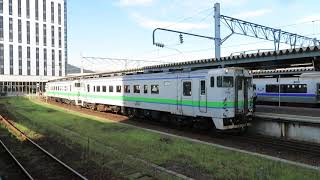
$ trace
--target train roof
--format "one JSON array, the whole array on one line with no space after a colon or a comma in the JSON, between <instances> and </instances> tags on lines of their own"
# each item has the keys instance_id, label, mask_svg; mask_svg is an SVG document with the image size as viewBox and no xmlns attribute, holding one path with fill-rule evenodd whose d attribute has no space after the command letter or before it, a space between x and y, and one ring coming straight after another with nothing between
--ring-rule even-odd
<instances>
[{"instance_id":1,"label":"train roof","mask_svg":"<svg viewBox=\"0 0 320 180\"><path fill-rule=\"evenodd\" d=\"M97 78L108 77L125 76L130 75L149 74L161 73L170 72L190 72L191 70L181 69L177 69L165 71L146 71L142 68L138 69L134 69L124 70L109 72L99 73L95 73L83 75L71 76L57 79L48 81L49 82L69 81L70 81L82 79L88 79ZM200 72L204 72L212 70L226 69L224 68L215 68L213 69L204 69L192 70L194 71ZM225 68L232 69L243 69L245 68L239 67L227 67Z\"/></svg>"},{"instance_id":2,"label":"train roof","mask_svg":"<svg viewBox=\"0 0 320 180\"><path fill-rule=\"evenodd\" d=\"M301 77L320 77L320 72L311 72L309 73L305 73L301 74L300 78Z\"/></svg>"}]
</instances>

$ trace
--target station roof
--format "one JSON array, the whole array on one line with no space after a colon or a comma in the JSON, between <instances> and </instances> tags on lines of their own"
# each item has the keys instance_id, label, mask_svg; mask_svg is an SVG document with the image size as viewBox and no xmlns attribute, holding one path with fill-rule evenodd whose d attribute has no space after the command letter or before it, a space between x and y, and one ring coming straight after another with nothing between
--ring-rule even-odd
<instances>
[{"instance_id":1,"label":"station roof","mask_svg":"<svg viewBox=\"0 0 320 180\"><path fill-rule=\"evenodd\" d=\"M320 46L310 46L312 47L307 47L291 49L285 49L277 51L269 51L257 53L248 54L244 54L222 57L217 59L213 58L182 62L163 64L159 65L147 66L140 68L136 68L130 69L111 72L97 73L92 74L75 76L58 79L56 81L63 80L72 80L84 78L108 77L129 74L160 72L168 71L183 70L188 70L205 69L223 67L221 66L230 67L244 67L250 70L265 69L275 69L291 67L290 65L300 63L312 63L316 60L320 63Z\"/></svg>"},{"instance_id":2,"label":"station roof","mask_svg":"<svg viewBox=\"0 0 320 180\"><path fill-rule=\"evenodd\" d=\"M195 68L200 67L198 68L205 67L218 67L224 65L227 67L230 66L236 66L245 67L249 69L259 69L264 68L269 69L271 64L272 67L280 67L282 66L287 67L286 64L302 63L306 63L316 59L320 60L320 46L313 46L309 47L291 49L287 49L276 51L269 51L257 53L247 54L243 54L231 56L222 57L218 59L213 58L209 59L205 59L185 62L180 62L161 65L147 66L143 68L145 69L154 70L166 68Z\"/></svg>"}]
</instances>

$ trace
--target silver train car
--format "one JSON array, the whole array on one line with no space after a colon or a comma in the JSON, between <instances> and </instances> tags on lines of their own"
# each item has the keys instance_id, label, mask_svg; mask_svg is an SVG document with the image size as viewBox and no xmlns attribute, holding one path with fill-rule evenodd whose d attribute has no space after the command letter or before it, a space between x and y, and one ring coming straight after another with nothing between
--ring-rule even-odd
<instances>
[{"instance_id":1,"label":"silver train car","mask_svg":"<svg viewBox=\"0 0 320 180\"><path fill-rule=\"evenodd\" d=\"M262 78L253 80L255 88L255 93L257 97L257 102L260 103L266 102L283 103L297 103L319 105L320 103L320 73L305 73L295 77L277 78Z\"/></svg>"},{"instance_id":2,"label":"silver train car","mask_svg":"<svg viewBox=\"0 0 320 180\"><path fill-rule=\"evenodd\" d=\"M104 77L88 78L81 78L74 80L63 79L59 80L49 81L46 86L46 96L57 101L68 103L72 103L83 107L95 109L101 111L112 111L118 113L122 113L129 116L135 116L153 119L175 120L181 122L188 122L207 121L214 125L216 129L224 130L231 129L241 129L249 125L253 115L253 94L252 77L247 70L240 68L220 68L222 69L199 70L187 72L168 72L141 74L123 75L119 75L110 74Z\"/></svg>"}]
</instances>

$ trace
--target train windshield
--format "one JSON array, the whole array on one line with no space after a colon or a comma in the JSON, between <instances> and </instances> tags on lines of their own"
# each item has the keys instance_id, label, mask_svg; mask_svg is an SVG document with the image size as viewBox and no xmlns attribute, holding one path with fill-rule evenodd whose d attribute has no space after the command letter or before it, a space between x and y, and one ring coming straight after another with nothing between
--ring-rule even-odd
<instances>
[{"instance_id":1,"label":"train windshield","mask_svg":"<svg viewBox=\"0 0 320 180\"><path fill-rule=\"evenodd\" d=\"M318 84L317 85L317 90L319 96L320 94L320 83Z\"/></svg>"},{"instance_id":2,"label":"train windshield","mask_svg":"<svg viewBox=\"0 0 320 180\"><path fill-rule=\"evenodd\" d=\"M217 86L220 87L233 87L234 83L234 78L231 76L218 76L217 79Z\"/></svg>"}]
</instances>

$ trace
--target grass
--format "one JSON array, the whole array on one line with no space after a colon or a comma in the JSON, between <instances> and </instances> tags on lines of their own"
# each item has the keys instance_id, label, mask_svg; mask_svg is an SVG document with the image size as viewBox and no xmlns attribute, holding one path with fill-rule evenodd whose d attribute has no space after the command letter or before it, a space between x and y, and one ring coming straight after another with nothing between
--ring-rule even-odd
<instances>
[{"instance_id":1,"label":"grass","mask_svg":"<svg viewBox=\"0 0 320 180\"><path fill-rule=\"evenodd\" d=\"M38 132L42 134L50 134L78 144L84 148L88 147L88 141L93 145L89 147L91 151L95 152L97 156L102 153L109 158L119 159L124 158L127 163L131 163L129 159L124 155L128 155L154 163L164 167L173 168L185 173L190 170L194 174L211 178L226 179L320 179L320 172L262 158L237 152L221 149L206 145L195 143L150 132L137 128L95 117L76 113L55 106L42 103L24 98L6 98L0 100L0 104L5 105L10 112L21 125Z\"/></svg>"}]
</instances>

